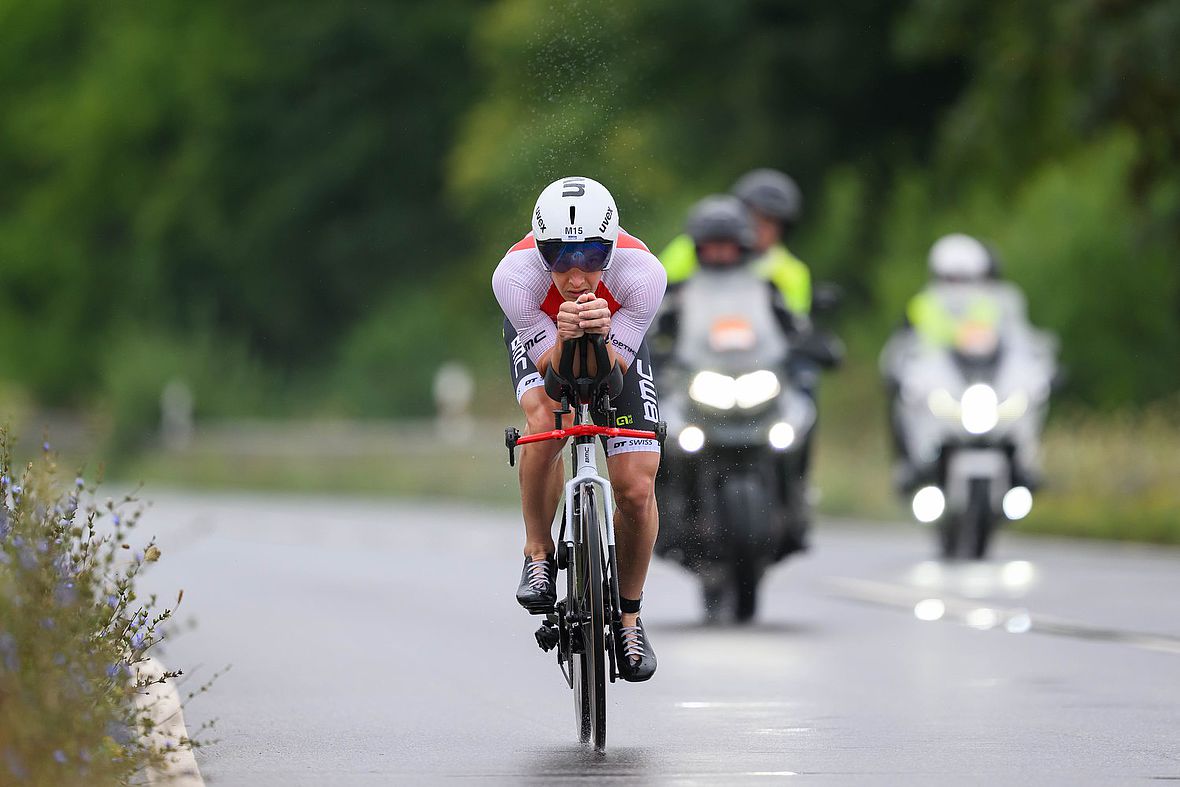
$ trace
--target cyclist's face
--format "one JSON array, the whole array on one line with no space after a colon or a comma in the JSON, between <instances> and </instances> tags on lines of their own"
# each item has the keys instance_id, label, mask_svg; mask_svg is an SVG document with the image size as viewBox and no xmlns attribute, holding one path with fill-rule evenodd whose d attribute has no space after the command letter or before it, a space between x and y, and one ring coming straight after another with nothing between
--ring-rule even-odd
<instances>
[{"instance_id":1,"label":"cyclist's face","mask_svg":"<svg viewBox=\"0 0 1180 787\"><path fill-rule=\"evenodd\" d=\"M565 300L570 301L576 300L583 293L595 291L603 275L602 271L586 272L576 267L562 273L551 271L551 276L556 287Z\"/></svg>"}]
</instances>

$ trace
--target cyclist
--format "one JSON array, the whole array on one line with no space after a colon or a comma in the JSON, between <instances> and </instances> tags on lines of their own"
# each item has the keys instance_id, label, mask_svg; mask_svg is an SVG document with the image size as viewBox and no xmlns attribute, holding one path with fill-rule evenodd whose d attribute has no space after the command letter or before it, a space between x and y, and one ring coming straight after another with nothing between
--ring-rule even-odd
<instances>
[{"instance_id":1,"label":"cyclist","mask_svg":"<svg viewBox=\"0 0 1180 787\"><path fill-rule=\"evenodd\" d=\"M617 426L654 431L659 418L657 397L645 334L662 300L666 284L665 270L642 242L619 228L618 210L611 194L602 184L586 177L565 177L543 189L532 213L532 231L506 253L492 277L492 288L505 315L504 335L516 397L526 416L528 435L553 429L553 410L560 406L545 393L543 374L560 356L562 342L590 333L604 335L612 362L622 374L623 390L613 401ZM654 483L661 451L656 440L612 438L605 441L607 467L616 502L615 522L622 620L615 634L616 662L621 676L628 681L647 681L656 669L656 656L639 616L642 592L658 529ZM553 521L565 486L561 442L553 441L522 446L519 463L522 508L525 525L524 567L517 595L518 603L535 615L548 612L556 601Z\"/></svg>"}]
</instances>

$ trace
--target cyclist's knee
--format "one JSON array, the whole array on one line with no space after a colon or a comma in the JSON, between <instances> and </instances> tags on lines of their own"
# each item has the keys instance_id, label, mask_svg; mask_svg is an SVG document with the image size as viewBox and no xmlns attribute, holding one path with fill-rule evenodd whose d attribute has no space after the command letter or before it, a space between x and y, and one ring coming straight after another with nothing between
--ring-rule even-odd
<instances>
[{"instance_id":1,"label":"cyclist's knee","mask_svg":"<svg viewBox=\"0 0 1180 787\"><path fill-rule=\"evenodd\" d=\"M521 399L520 404L525 413L527 425L527 433L532 434L552 430L554 426L553 410L559 406L549 398L541 388L528 390Z\"/></svg>"},{"instance_id":2,"label":"cyclist's knee","mask_svg":"<svg viewBox=\"0 0 1180 787\"><path fill-rule=\"evenodd\" d=\"M632 471L625 473L622 478L612 481L616 503L626 516L632 517L644 515L655 503L654 481L655 477L655 467L648 471L647 467L639 466Z\"/></svg>"}]
</instances>

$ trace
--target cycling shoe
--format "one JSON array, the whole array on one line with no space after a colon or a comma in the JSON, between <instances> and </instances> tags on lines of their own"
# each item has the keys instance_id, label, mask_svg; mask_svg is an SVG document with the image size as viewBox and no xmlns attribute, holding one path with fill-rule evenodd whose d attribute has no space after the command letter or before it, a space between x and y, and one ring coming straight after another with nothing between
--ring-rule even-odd
<instances>
[{"instance_id":1,"label":"cycling shoe","mask_svg":"<svg viewBox=\"0 0 1180 787\"><path fill-rule=\"evenodd\" d=\"M526 557L520 583L516 595L517 602L532 614L545 614L553 610L556 599L555 581L556 571L556 560L550 555L539 561Z\"/></svg>"},{"instance_id":2,"label":"cycling shoe","mask_svg":"<svg viewBox=\"0 0 1180 787\"><path fill-rule=\"evenodd\" d=\"M636 625L631 627L619 625L615 625L614 638L616 665L621 677L628 682L641 682L650 679L656 670L657 662L655 653L641 620L637 618Z\"/></svg>"}]
</instances>

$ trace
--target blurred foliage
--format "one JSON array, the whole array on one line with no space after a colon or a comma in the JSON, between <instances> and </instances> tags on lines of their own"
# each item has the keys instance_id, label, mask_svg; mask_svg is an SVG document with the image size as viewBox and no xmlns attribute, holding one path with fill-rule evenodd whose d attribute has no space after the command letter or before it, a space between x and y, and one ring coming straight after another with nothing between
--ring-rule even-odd
<instances>
[{"instance_id":1,"label":"blurred foliage","mask_svg":"<svg viewBox=\"0 0 1180 787\"><path fill-rule=\"evenodd\" d=\"M148 661L163 637L174 608L161 609L154 596L146 600L137 596L138 577L147 565L160 559L161 551L153 541L133 550L129 538L143 511L135 498L100 502L82 479L62 479L49 446L23 469L13 467L10 438L0 429L0 784L91 785L139 783L146 768L162 769L175 754L199 745L191 739L167 739L157 725L159 713L140 697L150 687L179 677L180 671L149 672Z\"/></svg>"},{"instance_id":2,"label":"blurred foliage","mask_svg":"<svg viewBox=\"0 0 1180 787\"><path fill-rule=\"evenodd\" d=\"M965 230L995 243L1011 276L1028 290L1033 318L1061 335L1075 401L1107 408L1146 403L1180 387L1180 365L1161 362L1180 350L1180 287L1173 262L1180 229L1180 6L1165 0L1083 0L1045 4L1005 0L857 0L825 5L766 0L653 0L624 4L522 0L304 4L206 2L100 6L60 0L32 4L0 0L0 174L0 338L8 349L3 375L44 403L102 405L131 436L151 427L159 385L180 376L196 391L198 414L325 413L402 416L430 411L429 381L438 364L460 357L502 386L498 320L487 278L503 251L527 231L527 213L541 185L576 171L602 179L617 193L625 226L659 249L678 229L687 205L754 166L778 166L798 178L807 199L800 235L790 241L821 277L835 279L851 294L842 327L859 362L867 363L924 277L924 253L940 233Z\"/></svg>"},{"instance_id":3,"label":"blurred foliage","mask_svg":"<svg viewBox=\"0 0 1180 787\"><path fill-rule=\"evenodd\" d=\"M25 380L48 400L74 399L100 388L98 362L122 336L158 331L239 342L272 369L305 371L330 365L344 334L382 302L383 293L454 257L465 235L439 205L449 126L471 92L464 70L470 3L449 1L420 5L228 3L93 6L68 2L26 3L0 1L5 44L0 65L0 255L0 335L13 350L6 372Z\"/></svg>"}]
</instances>

